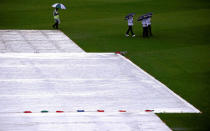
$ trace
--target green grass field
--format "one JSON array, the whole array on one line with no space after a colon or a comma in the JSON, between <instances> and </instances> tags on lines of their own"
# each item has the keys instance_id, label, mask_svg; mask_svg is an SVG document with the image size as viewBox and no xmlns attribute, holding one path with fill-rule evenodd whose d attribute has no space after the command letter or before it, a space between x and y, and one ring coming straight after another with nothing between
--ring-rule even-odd
<instances>
[{"instance_id":1,"label":"green grass field","mask_svg":"<svg viewBox=\"0 0 210 131\"><path fill-rule=\"evenodd\" d=\"M163 121L172 129L176 131L195 130L207 130L210 119L210 52L210 1L206 0L119 0L35 0L1 0L0 9L0 29L52 29L53 19L52 14L53 8L51 8L51 4L58 2L65 4L68 9L60 11L61 22L60 29L87 52L103 52L128 51L127 56L135 63L166 85L171 89L200 110L203 114L158 114ZM153 12L152 24L152 28L154 36L148 39L142 39L142 33L141 24L136 21L134 26L135 38L126 38L124 35L127 28L127 22L123 19L125 15L134 11L136 14L135 21L139 15L149 12Z\"/></svg>"}]
</instances>

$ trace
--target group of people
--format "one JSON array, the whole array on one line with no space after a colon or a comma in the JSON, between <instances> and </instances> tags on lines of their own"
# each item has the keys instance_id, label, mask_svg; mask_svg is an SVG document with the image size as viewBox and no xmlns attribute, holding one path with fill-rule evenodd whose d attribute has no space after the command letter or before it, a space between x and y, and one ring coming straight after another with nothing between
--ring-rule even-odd
<instances>
[{"instance_id":1,"label":"group of people","mask_svg":"<svg viewBox=\"0 0 210 131\"><path fill-rule=\"evenodd\" d=\"M142 32L144 38L152 36L151 25L151 21L152 13L148 13L144 15L143 15L138 18L138 21L141 21L143 30L143 34ZM133 17L135 14L136 13L132 13L128 15L124 18L128 21L128 30L126 32L125 36L128 37L129 37L129 33L131 33L131 36L134 37L135 37L135 35L132 28L133 26Z\"/></svg>"},{"instance_id":2,"label":"group of people","mask_svg":"<svg viewBox=\"0 0 210 131\"><path fill-rule=\"evenodd\" d=\"M145 37L149 37L152 36L151 25L151 21L152 13L148 13L144 15L143 15L138 18L139 19L137 20L142 22L143 34L144 39ZM128 37L129 37L129 33L131 32L132 37L135 37L135 35L132 28L134 24L133 23L133 17L135 14L136 13L132 13L128 15L124 18L128 21L128 30L126 32L125 36ZM58 25L60 24L60 20L58 10L59 8L56 7L53 13L55 23L53 24L53 28L58 29Z\"/></svg>"}]
</instances>

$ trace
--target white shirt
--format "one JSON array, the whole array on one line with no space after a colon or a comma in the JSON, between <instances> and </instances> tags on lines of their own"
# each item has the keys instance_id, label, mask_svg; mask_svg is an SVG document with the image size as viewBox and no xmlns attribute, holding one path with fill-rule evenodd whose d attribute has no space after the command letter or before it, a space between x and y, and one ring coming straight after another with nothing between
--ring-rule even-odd
<instances>
[{"instance_id":1,"label":"white shirt","mask_svg":"<svg viewBox=\"0 0 210 131\"><path fill-rule=\"evenodd\" d=\"M128 26L133 26L133 17L129 18L128 19Z\"/></svg>"},{"instance_id":2,"label":"white shirt","mask_svg":"<svg viewBox=\"0 0 210 131\"><path fill-rule=\"evenodd\" d=\"M151 25L151 18L147 18L146 21L147 26L150 25Z\"/></svg>"},{"instance_id":3,"label":"white shirt","mask_svg":"<svg viewBox=\"0 0 210 131\"><path fill-rule=\"evenodd\" d=\"M142 22L142 27L147 27L147 19L143 19Z\"/></svg>"}]
</instances>

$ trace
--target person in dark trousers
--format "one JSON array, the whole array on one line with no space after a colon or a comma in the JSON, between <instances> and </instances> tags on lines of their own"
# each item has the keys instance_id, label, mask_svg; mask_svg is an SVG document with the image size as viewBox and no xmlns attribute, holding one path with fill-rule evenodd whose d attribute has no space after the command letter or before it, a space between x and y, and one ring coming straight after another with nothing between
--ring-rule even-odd
<instances>
[{"instance_id":1,"label":"person in dark trousers","mask_svg":"<svg viewBox=\"0 0 210 131\"><path fill-rule=\"evenodd\" d=\"M151 25L151 17L148 17L146 20L146 21L148 28L148 36L152 36Z\"/></svg>"},{"instance_id":2,"label":"person in dark trousers","mask_svg":"<svg viewBox=\"0 0 210 131\"><path fill-rule=\"evenodd\" d=\"M148 37L148 28L146 19L143 19L142 21L143 35L144 39L146 37Z\"/></svg>"},{"instance_id":3,"label":"person in dark trousers","mask_svg":"<svg viewBox=\"0 0 210 131\"><path fill-rule=\"evenodd\" d=\"M133 32L133 28L132 30L133 24L133 16L131 15L127 18L128 22L128 29L125 35L127 38L129 36L129 32L131 32L133 38L134 36L135 38L135 34Z\"/></svg>"},{"instance_id":4,"label":"person in dark trousers","mask_svg":"<svg viewBox=\"0 0 210 131\"><path fill-rule=\"evenodd\" d=\"M53 24L53 28L58 29L58 25L60 24L60 20L58 10L60 8L56 8L53 13L55 23Z\"/></svg>"}]
</instances>

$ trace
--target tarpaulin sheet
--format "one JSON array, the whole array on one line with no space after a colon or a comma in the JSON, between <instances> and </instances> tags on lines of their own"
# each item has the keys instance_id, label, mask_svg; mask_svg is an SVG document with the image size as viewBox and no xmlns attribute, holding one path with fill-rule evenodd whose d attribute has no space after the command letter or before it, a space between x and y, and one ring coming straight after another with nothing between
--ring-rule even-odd
<instances>
[{"instance_id":1,"label":"tarpaulin sheet","mask_svg":"<svg viewBox=\"0 0 210 131\"><path fill-rule=\"evenodd\" d=\"M62 32L58 30L0 30L0 53L15 53L13 52L20 53L62 53L66 52L70 53L75 52L85 52L78 46Z\"/></svg>"},{"instance_id":2,"label":"tarpaulin sheet","mask_svg":"<svg viewBox=\"0 0 210 131\"><path fill-rule=\"evenodd\" d=\"M26 110L40 111L42 109L47 109L53 111L58 110L73 111L79 109L83 109L89 111L94 111L101 109L112 112L122 109L132 112L142 112L148 109L157 112L173 112L177 113L182 112L199 112L198 110L174 93L165 86L122 56L111 53L104 54L98 53L82 53L60 54L10 54L0 54L0 101L0 105L2 105L0 112L20 112Z\"/></svg>"},{"instance_id":3,"label":"tarpaulin sheet","mask_svg":"<svg viewBox=\"0 0 210 131\"><path fill-rule=\"evenodd\" d=\"M0 129L4 131L171 131L155 114L135 113L89 113L83 112L85 113L62 113L58 114L52 113L46 113L42 114L38 113L26 114L15 113L11 114L0 114Z\"/></svg>"}]
</instances>

